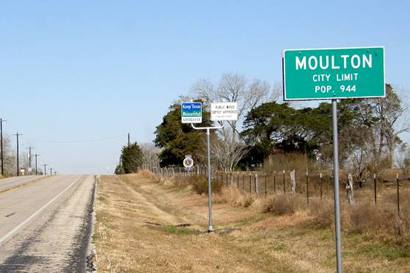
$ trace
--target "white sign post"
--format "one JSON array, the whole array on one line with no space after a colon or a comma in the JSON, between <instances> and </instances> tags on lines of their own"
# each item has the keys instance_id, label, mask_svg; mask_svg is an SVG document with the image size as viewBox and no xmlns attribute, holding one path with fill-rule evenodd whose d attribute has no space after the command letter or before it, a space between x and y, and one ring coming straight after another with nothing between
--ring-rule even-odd
<instances>
[{"instance_id":1,"label":"white sign post","mask_svg":"<svg viewBox=\"0 0 410 273\"><path fill-rule=\"evenodd\" d=\"M210 130L222 129L224 126L202 127L196 127L192 122L191 124L192 128L196 130L206 130L207 138L207 150L208 172L208 211L209 215L208 222L208 232L213 232L212 213L212 183L211 160L210 133ZM225 102L221 103L211 103L211 121L228 121L237 120L237 102L230 102L228 103ZM188 113L191 110L187 108L198 108L196 107L182 107L184 112L186 108ZM184 114L183 112L181 122L184 123ZM201 110L201 116L202 112ZM202 115L201 119L202 120Z\"/></svg>"}]
</instances>

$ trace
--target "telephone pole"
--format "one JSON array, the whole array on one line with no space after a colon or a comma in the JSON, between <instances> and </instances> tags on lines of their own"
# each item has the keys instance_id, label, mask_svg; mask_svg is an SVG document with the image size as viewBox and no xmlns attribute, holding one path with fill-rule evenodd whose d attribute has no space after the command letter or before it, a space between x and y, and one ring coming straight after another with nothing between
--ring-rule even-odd
<instances>
[{"instance_id":1,"label":"telephone pole","mask_svg":"<svg viewBox=\"0 0 410 273\"><path fill-rule=\"evenodd\" d=\"M35 155L35 175L38 175L38 158L39 154L35 154L34 157Z\"/></svg>"},{"instance_id":2,"label":"telephone pole","mask_svg":"<svg viewBox=\"0 0 410 273\"><path fill-rule=\"evenodd\" d=\"M17 151L16 157L16 161L17 167L16 165L17 171L17 176L20 176L20 172L19 157L19 137L23 135L17 132L15 135L16 135Z\"/></svg>"},{"instance_id":3,"label":"telephone pole","mask_svg":"<svg viewBox=\"0 0 410 273\"><path fill-rule=\"evenodd\" d=\"M4 176L4 155L3 138L3 122L7 121L2 118L0 118L0 147L1 151L0 151L1 169L1 175Z\"/></svg>"},{"instance_id":4,"label":"telephone pole","mask_svg":"<svg viewBox=\"0 0 410 273\"><path fill-rule=\"evenodd\" d=\"M28 160L29 160L28 164L29 162L28 167L28 174L32 175L31 174L32 170L32 148L33 147L29 146L29 153L28 158L29 156Z\"/></svg>"},{"instance_id":5,"label":"telephone pole","mask_svg":"<svg viewBox=\"0 0 410 273\"><path fill-rule=\"evenodd\" d=\"M130 137L130 133L128 133L128 146L129 148L131 144Z\"/></svg>"},{"instance_id":6,"label":"telephone pole","mask_svg":"<svg viewBox=\"0 0 410 273\"><path fill-rule=\"evenodd\" d=\"M44 174L46 177L47 173L47 164L43 164L44 168Z\"/></svg>"}]
</instances>

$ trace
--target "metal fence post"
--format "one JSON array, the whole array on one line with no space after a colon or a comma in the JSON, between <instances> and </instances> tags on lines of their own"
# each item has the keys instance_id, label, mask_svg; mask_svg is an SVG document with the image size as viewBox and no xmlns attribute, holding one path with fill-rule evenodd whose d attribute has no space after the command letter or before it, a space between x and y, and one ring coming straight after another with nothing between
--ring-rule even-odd
<instances>
[{"instance_id":1,"label":"metal fence post","mask_svg":"<svg viewBox=\"0 0 410 273\"><path fill-rule=\"evenodd\" d=\"M399 219L400 217L400 186L399 179L399 175L397 172L396 177L396 185L397 201L397 212Z\"/></svg>"},{"instance_id":2,"label":"metal fence post","mask_svg":"<svg viewBox=\"0 0 410 273\"><path fill-rule=\"evenodd\" d=\"M286 193L286 179L285 175L286 173L284 169L283 172L283 193Z\"/></svg>"},{"instance_id":3,"label":"metal fence post","mask_svg":"<svg viewBox=\"0 0 410 273\"><path fill-rule=\"evenodd\" d=\"M322 173L320 173L319 176L320 190L320 198L322 201L323 197L323 184Z\"/></svg>"},{"instance_id":4,"label":"metal fence post","mask_svg":"<svg viewBox=\"0 0 410 273\"><path fill-rule=\"evenodd\" d=\"M377 179L376 174L374 174L373 178L374 182L373 180L374 184L374 201L376 205L377 203Z\"/></svg>"},{"instance_id":5,"label":"metal fence post","mask_svg":"<svg viewBox=\"0 0 410 273\"><path fill-rule=\"evenodd\" d=\"M310 173L306 172L306 192L307 204L309 204L309 174Z\"/></svg>"}]
</instances>

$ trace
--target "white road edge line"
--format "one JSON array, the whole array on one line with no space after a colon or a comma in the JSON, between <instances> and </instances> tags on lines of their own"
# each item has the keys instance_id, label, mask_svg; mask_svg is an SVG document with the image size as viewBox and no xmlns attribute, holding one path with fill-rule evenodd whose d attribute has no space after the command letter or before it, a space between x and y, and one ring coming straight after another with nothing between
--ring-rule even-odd
<instances>
[{"instance_id":1,"label":"white road edge line","mask_svg":"<svg viewBox=\"0 0 410 273\"><path fill-rule=\"evenodd\" d=\"M54 202L63 194L68 190L75 184L80 181L81 178L80 178L76 180L68 186L61 192L47 203L39 209L24 221L17 226L0 239L0 246L8 239L21 229L24 226L28 223L39 214L44 210L51 204Z\"/></svg>"}]
</instances>

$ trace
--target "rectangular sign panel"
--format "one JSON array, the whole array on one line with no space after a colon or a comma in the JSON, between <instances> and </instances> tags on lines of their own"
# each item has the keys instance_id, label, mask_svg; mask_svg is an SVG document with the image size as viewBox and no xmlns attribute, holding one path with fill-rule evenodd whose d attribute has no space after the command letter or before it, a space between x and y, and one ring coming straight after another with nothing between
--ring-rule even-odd
<instances>
[{"instance_id":1,"label":"rectangular sign panel","mask_svg":"<svg viewBox=\"0 0 410 273\"><path fill-rule=\"evenodd\" d=\"M283 51L283 78L284 100L303 100L365 98L385 97L385 90L384 47L370 47L368 48L350 48L328 49L292 49Z\"/></svg>"},{"instance_id":2,"label":"rectangular sign panel","mask_svg":"<svg viewBox=\"0 0 410 273\"><path fill-rule=\"evenodd\" d=\"M181 104L181 122L184 123L202 123L202 103L198 102L185 102Z\"/></svg>"},{"instance_id":3,"label":"rectangular sign panel","mask_svg":"<svg viewBox=\"0 0 410 273\"><path fill-rule=\"evenodd\" d=\"M238 115L237 104L236 102L218 102L216 103L211 103L211 120L214 121L234 121L238 119Z\"/></svg>"}]
</instances>

